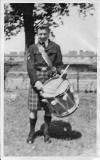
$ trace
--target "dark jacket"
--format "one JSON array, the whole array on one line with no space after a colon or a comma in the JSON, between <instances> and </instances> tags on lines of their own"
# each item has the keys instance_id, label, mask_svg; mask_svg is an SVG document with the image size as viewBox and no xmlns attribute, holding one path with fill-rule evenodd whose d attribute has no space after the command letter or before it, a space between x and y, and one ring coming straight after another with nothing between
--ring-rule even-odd
<instances>
[{"instance_id":1,"label":"dark jacket","mask_svg":"<svg viewBox=\"0 0 100 160\"><path fill-rule=\"evenodd\" d=\"M36 44L34 44L30 46L28 51L27 62L27 69L30 80L32 85L34 86L35 82L38 81L38 76L36 75L36 71L38 67L43 67L48 66L47 64L42 57L41 52L40 54ZM53 42L49 40L48 47L45 49L51 61L53 66L54 66L59 70L63 64L62 60L62 56L60 48L60 46L54 42Z\"/></svg>"}]
</instances>

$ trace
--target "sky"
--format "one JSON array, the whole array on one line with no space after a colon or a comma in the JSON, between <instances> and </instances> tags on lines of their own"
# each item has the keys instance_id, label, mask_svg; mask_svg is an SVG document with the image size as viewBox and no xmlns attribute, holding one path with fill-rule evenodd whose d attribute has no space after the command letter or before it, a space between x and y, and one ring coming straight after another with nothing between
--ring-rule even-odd
<instances>
[{"instance_id":1,"label":"sky","mask_svg":"<svg viewBox=\"0 0 100 160\"><path fill-rule=\"evenodd\" d=\"M79 52L81 50L85 50L83 51L89 50L87 51L92 51L96 52L97 48L97 14L96 10L94 16L88 16L84 19L78 15L77 8L75 7L71 9L70 10L70 16L67 16L63 17L63 19L64 25L60 25L60 27L54 28L53 27L53 31L55 35L55 39L52 40L54 41L60 45L61 49L63 55L67 54L70 50L75 50ZM8 53L12 51L17 51L18 53L25 50L25 38L24 29L22 29L20 33L16 36L11 38L10 40L6 40L5 43L4 47L5 53Z\"/></svg>"}]
</instances>

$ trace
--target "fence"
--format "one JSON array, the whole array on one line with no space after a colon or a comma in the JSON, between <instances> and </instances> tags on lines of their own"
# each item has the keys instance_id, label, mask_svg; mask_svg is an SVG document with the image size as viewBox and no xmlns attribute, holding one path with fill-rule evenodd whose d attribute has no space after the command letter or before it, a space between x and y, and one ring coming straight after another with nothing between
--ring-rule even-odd
<instances>
[{"instance_id":1,"label":"fence","mask_svg":"<svg viewBox=\"0 0 100 160\"><path fill-rule=\"evenodd\" d=\"M96 92L97 90L97 73L95 72L81 72L77 71L76 73L68 73L68 77L67 75L69 81L72 85L75 91L76 90L77 92L81 91L90 92ZM29 87L29 82L30 84L29 79L27 73L28 72L8 72L5 80L5 91L9 91L22 90L27 90Z\"/></svg>"},{"instance_id":2,"label":"fence","mask_svg":"<svg viewBox=\"0 0 100 160\"><path fill-rule=\"evenodd\" d=\"M83 63L88 65L86 66L96 64L96 62L97 58L95 54L95 56L84 56L79 55L75 56L64 56L63 58L64 64L69 64L67 63L73 64L81 64L81 66L79 65L78 67L77 72L71 73L73 72L68 73L68 78L74 89L75 91L76 89L78 93L80 91L91 92L96 92L97 88L97 73L95 72L80 72L79 70L79 66L80 66L81 69ZM11 72L11 70L8 71L5 78L5 90L8 91L20 90L24 90L28 89L29 85L29 79L27 73L28 72L22 72L23 68L22 67L22 63L24 63L25 59L24 55L17 55L11 54L13 55L5 55L5 62L8 62L8 64L12 64L12 65L21 63L21 67L18 68L22 71L18 71L18 73L16 70ZM4 69L6 70L7 67L7 70L8 70L8 66ZM26 68L24 68L24 71L26 71ZM88 66L87 68L89 68Z\"/></svg>"},{"instance_id":3,"label":"fence","mask_svg":"<svg viewBox=\"0 0 100 160\"><path fill-rule=\"evenodd\" d=\"M87 56L83 54L84 55L74 55L76 56L72 55L68 55L64 56L63 54L63 63L66 64L87 64L91 65L92 63L92 65L97 63L97 55L90 55L92 56L88 55ZM26 56L24 56L24 52L23 54L19 55L21 54L17 55L19 54L12 54L8 55L10 54L4 56L5 63L6 62L14 63L18 62L16 63L21 62L23 62L26 58Z\"/></svg>"}]
</instances>

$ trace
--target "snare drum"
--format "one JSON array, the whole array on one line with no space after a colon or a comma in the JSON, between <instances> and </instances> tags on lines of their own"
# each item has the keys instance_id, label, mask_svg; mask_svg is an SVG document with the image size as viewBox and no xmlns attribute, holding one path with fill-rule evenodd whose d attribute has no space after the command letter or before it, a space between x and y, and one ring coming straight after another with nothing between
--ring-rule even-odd
<instances>
[{"instance_id":1,"label":"snare drum","mask_svg":"<svg viewBox=\"0 0 100 160\"><path fill-rule=\"evenodd\" d=\"M67 79L63 80L62 78L59 78L59 76L56 76L52 78L47 81L46 82L43 87L43 91L41 93L42 97L47 100L48 104L49 102L50 109L53 114L58 117L64 117L70 115L72 113L78 108L79 104L79 98L78 96L74 91L72 87Z\"/></svg>"}]
</instances>

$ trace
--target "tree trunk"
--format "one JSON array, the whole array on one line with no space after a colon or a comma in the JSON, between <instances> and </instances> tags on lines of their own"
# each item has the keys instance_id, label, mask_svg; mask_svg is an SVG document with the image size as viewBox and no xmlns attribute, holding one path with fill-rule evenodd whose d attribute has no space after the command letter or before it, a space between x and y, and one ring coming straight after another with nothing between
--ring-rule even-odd
<instances>
[{"instance_id":1,"label":"tree trunk","mask_svg":"<svg viewBox=\"0 0 100 160\"><path fill-rule=\"evenodd\" d=\"M33 13L33 9L27 12L29 13L27 15L24 11L23 15L24 21L25 37L25 43L26 49L28 49L30 45L34 43L35 41L35 37L34 26L33 28L34 24L34 19L32 15Z\"/></svg>"}]
</instances>

